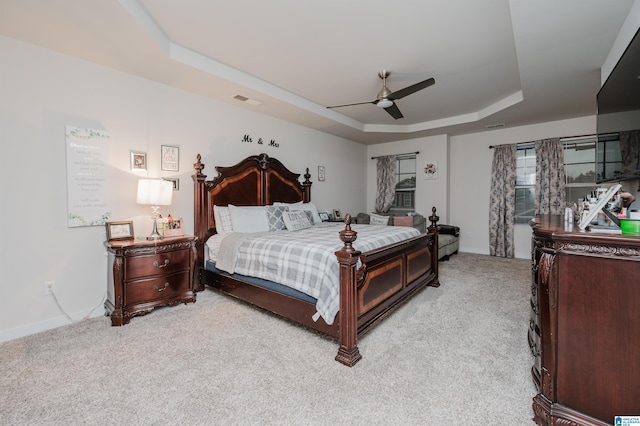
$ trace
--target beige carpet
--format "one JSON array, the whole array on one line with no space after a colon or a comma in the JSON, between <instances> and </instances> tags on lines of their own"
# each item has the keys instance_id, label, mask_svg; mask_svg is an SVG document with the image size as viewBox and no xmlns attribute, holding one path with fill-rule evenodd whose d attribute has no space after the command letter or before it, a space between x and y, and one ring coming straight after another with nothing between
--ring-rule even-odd
<instances>
[{"instance_id":1,"label":"beige carpet","mask_svg":"<svg viewBox=\"0 0 640 426\"><path fill-rule=\"evenodd\" d=\"M529 374L532 360L527 343L531 262L462 253L441 264L441 288L427 288L358 342L364 359L351 369L333 361L338 346L335 341L208 290L199 294L196 304L159 309L122 327L111 327L108 318L98 318L0 344L0 425L62 425L85 424L182 425L271 424L294 425L498 425L532 425L531 399L536 393Z\"/></svg>"}]
</instances>

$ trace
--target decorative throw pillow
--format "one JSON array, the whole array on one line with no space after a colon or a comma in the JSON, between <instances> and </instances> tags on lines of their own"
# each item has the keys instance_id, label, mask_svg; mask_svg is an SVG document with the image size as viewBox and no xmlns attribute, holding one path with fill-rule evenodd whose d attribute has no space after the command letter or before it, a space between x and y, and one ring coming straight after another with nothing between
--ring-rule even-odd
<instances>
[{"instance_id":1,"label":"decorative throw pillow","mask_svg":"<svg viewBox=\"0 0 640 426\"><path fill-rule=\"evenodd\" d=\"M259 232L269 232L269 226L267 219L266 210L264 206L239 206L229 205L229 211L234 232L246 233Z\"/></svg>"},{"instance_id":2,"label":"decorative throw pillow","mask_svg":"<svg viewBox=\"0 0 640 426\"><path fill-rule=\"evenodd\" d=\"M289 211L308 210L312 212L313 218L313 223L321 223L322 221L320 217L316 206L312 203L301 203L303 202L295 203L283 203L275 202L274 205L286 205L289 207Z\"/></svg>"},{"instance_id":3,"label":"decorative throw pillow","mask_svg":"<svg viewBox=\"0 0 640 426\"><path fill-rule=\"evenodd\" d=\"M286 212L283 212L282 218L288 231L295 231L303 229L312 227L313 226L309 219L307 215L304 211L290 211Z\"/></svg>"},{"instance_id":4,"label":"decorative throw pillow","mask_svg":"<svg viewBox=\"0 0 640 426\"><path fill-rule=\"evenodd\" d=\"M214 217L216 228L217 233L224 234L233 232L233 229L230 216L229 209L228 207L218 206L214 206Z\"/></svg>"},{"instance_id":5,"label":"decorative throw pillow","mask_svg":"<svg viewBox=\"0 0 640 426\"><path fill-rule=\"evenodd\" d=\"M412 227L413 225L413 217L411 216L394 216L393 218L393 222L394 226L405 226Z\"/></svg>"},{"instance_id":6,"label":"decorative throw pillow","mask_svg":"<svg viewBox=\"0 0 640 426\"><path fill-rule=\"evenodd\" d=\"M307 216L307 217L309 221L313 226L314 223L314 219L313 212L309 210L303 210Z\"/></svg>"},{"instance_id":7,"label":"decorative throw pillow","mask_svg":"<svg viewBox=\"0 0 640 426\"><path fill-rule=\"evenodd\" d=\"M272 231L285 230L286 228L284 221L282 217L283 213L290 210L288 206L266 206L266 211L267 219L269 226L269 230Z\"/></svg>"},{"instance_id":8,"label":"decorative throw pillow","mask_svg":"<svg viewBox=\"0 0 640 426\"><path fill-rule=\"evenodd\" d=\"M442 225L438 225L438 233L441 234L447 234L457 236L459 236L460 228L456 226L448 225L444 224Z\"/></svg>"},{"instance_id":9,"label":"decorative throw pillow","mask_svg":"<svg viewBox=\"0 0 640 426\"><path fill-rule=\"evenodd\" d=\"M386 226L389 225L389 216L379 215L380 214L371 213L370 216L370 224L373 225L382 225Z\"/></svg>"}]
</instances>

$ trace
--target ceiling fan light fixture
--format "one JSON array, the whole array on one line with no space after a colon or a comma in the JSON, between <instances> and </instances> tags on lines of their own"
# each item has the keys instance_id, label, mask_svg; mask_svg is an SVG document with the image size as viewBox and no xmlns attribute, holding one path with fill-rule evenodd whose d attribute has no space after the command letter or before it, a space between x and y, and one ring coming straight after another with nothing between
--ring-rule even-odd
<instances>
[{"instance_id":1,"label":"ceiling fan light fixture","mask_svg":"<svg viewBox=\"0 0 640 426\"><path fill-rule=\"evenodd\" d=\"M381 99L377 104L378 107L383 108L387 108L393 105L393 103L391 100L384 98L385 99Z\"/></svg>"}]
</instances>

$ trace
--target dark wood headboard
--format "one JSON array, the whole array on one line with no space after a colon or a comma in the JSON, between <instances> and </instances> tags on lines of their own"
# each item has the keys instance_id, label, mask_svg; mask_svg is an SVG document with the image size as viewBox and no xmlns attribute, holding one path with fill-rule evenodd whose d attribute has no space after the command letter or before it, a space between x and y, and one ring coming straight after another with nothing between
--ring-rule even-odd
<instances>
[{"instance_id":1,"label":"dark wood headboard","mask_svg":"<svg viewBox=\"0 0 640 426\"><path fill-rule=\"evenodd\" d=\"M241 206L258 206L269 205L275 202L310 202L311 198L310 190L312 185L308 167L304 176L304 182L299 182L300 174L293 173L278 160L263 153L248 157L235 165L227 167L215 167L218 174L212 181L206 181L207 175L201 173L205 166L201 161L201 155L197 154L197 160L194 164L195 173L192 177L194 182L194 233L198 238L196 246L197 250L196 266L202 266L204 261L204 244L209 237L217 232L214 216L214 205L225 206L229 204Z\"/></svg>"}]
</instances>

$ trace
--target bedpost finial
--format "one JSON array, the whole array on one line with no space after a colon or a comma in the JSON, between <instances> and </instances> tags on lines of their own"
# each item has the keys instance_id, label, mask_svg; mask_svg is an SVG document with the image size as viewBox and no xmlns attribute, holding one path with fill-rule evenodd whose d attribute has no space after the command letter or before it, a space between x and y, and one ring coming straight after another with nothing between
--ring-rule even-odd
<instances>
[{"instance_id":1,"label":"bedpost finial","mask_svg":"<svg viewBox=\"0 0 640 426\"><path fill-rule=\"evenodd\" d=\"M350 226L351 222L351 216L348 212L345 216L344 221L345 225L345 229L339 232L340 238L344 243L344 245L341 251L348 252L353 252L356 250L352 247L352 243L357 239L357 232L352 230Z\"/></svg>"},{"instance_id":2,"label":"bedpost finial","mask_svg":"<svg viewBox=\"0 0 640 426\"><path fill-rule=\"evenodd\" d=\"M439 216L436 215L436 208L435 205L432 209L432 215L428 217L431 222L431 227L437 228L437 223L439 220Z\"/></svg>"},{"instance_id":3,"label":"bedpost finial","mask_svg":"<svg viewBox=\"0 0 640 426\"><path fill-rule=\"evenodd\" d=\"M201 162L201 156L198 152L196 159L196 162L193 166L196 171L197 176L198 175L202 174L202 170L203 170L205 166Z\"/></svg>"}]
</instances>

